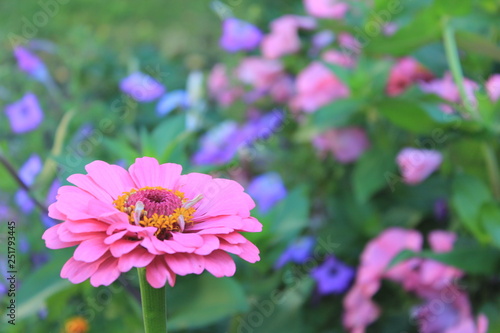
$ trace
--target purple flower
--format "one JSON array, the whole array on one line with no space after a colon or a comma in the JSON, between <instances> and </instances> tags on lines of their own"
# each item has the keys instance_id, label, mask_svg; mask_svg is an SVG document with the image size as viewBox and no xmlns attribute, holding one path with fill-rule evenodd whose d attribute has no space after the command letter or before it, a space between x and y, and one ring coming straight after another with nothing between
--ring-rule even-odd
<instances>
[{"instance_id":1,"label":"purple flower","mask_svg":"<svg viewBox=\"0 0 500 333\"><path fill-rule=\"evenodd\" d=\"M286 197L287 192L280 175L275 172L268 172L253 179L251 183L248 185L247 190L248 194L257 202L257 206L260 212L264 214L268 212L272 207L281 200Z\"/></svg>"},{"instance_id":2,"label":"purple flower","mask_svg":"<svg viewBox=\"0 0 500 333\"><path fill-rule=\"evenodd\" d=\"M324 261L322 265L315 268L311 271L311 277L316 281L318 290L321 295L335 294L339 294L345 291L349 286L355 274L354 269L339 260L333 256L330 256Z\"/></svg>"},{"instance_id":3,"label":"purple flower","mask_svg":"<svg viewBox=\"0 0 500 333\"><path fill-rule=\"evenodd\" d=\"M42 168L42 162L39 156L35 154L32 154L19 170L18 174L20 178L27 186L31 186L34 182L36 177ZM26 214L32 211L34 207L34 203L33 202L26 191L21 189L16 192L15 197L15 201L19 208Z\"/></svg>"},{"instance_id":4,"label":"purple flower","mask_svg":"<svg viewBox=\"0 0 500 333\"><path fill-rule=\"evenodd\" d=\"M149 102L154 100L163 95L165 91L165 87L153 78L150 76L141 72L134 72L120 82L120 89L125 93L129 95L134 99L139 102Z\"/></svg>"},{"instance_id":5,"label":"purple flower","mask_svg":"<svg viewBox=\"0 0 500 333\"><path fill-rule=\"evenodd\" d=\"M37 80L42 82L46 82L50 78L48 71L46 67L39 57L32 53L27 49L21 46L16 46L14 49L14 55L17 61L19 69L27 73L32 77Z\"/></svg>"},{"instance_id":6,"label":"purple flower","mask_svg":"<svg viewBox=\"0 0 500 333\"><path fill-rule=\"evenodd\" d=\"M37 253L33 253L31 256L31 261L33 265L33 270L38 268L40 267L49 260L49 256L47 253L43 252L39 252Z\"/></svg>"},{"instance_id":7,"label":"purple flower","mask_svg":"<svg viewBox=\"0 0 500 333\"><path fill-rule=\"evenodd\" d=\"M261 31L255 26L245 21L234 18L227 18L223 23L223 33L220 42L220 46L225 50L229 52L248 51L255 49L261 42L263 35Z\"/></svg>"},{"instance_id":8,"label":"purple flower","mask_svg":"<svg viewBox=\"0 0 500 333\"><path fill-rule=\"evenodd\" d=\"M188 108L190 104L188 95L186 91L182 90L175 90L165 94L159 101L157 105L156 110L158 115L163 116L168 114L175 109L179 107L184 108Z\"/></svg>"},{"instance_id":9,"label":"purple flower","mask_svg":"<svg viewBox=\"0 0 500 333\"><path fill-rule=\"evenodd\" d=\"M195 164L202 165L208 165L213 164L220 165L229 162L235 155L239 147L239 141L234 139L238 136L238 124L233 121L225 121L208 131L201 139L201 147L195 154L193 160Z\"/></svg>"},{"instance_id":10,"label":"purple flower","mask_svg":"<svg viewBox=\"0 0 500 333\"><path fill-rule=\"evenodd\" d=\"M448 215L448 205L446 200L444 199L437 199L434 203L434 214L435 218L439 221L444 221L447 219Z\"/></svg>"},{"instance_id":11,"label":"purple flower","mask_svg":"<svg viewBox=\"0 0 500 333\"><path fill-rule=\"evenodd\" d=\"M314 248L315 242L314 237L310 236L305 236L300 238L291 244L282 254L279 258L274 265L275 269L279 269L289 262L293 262L299 264L303 264L309 259Z\"/></svg>"},{"instance_id":12,"label":"purple flower","mask_svg":"<svg viewBox=\"0 0 500 333\"><path fill-rule=\"evenodd\" d=\"M5 111L10 123L10 125L14 133L23 133L31 131L37 128L43 120L44 115L37 98L33 93L27 93L22 99L6 106Z\"/></svg>"}]
</instances>

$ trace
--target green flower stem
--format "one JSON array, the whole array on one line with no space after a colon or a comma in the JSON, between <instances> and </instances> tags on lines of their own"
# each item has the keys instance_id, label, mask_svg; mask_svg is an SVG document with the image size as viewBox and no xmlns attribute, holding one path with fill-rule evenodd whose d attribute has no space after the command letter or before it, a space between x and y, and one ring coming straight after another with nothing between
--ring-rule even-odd
<instances>
[{"instance_id":1,"label":"green flower stem","mask_svg":"<svg viewBox=\"0 0 500 333\"><path fill-rule=\"evenodd\" d=\"M146 279L146 268L138 268L142 305L145 333L167 333L167 329L166 322L167 324L166 311L166 288L164 287L157 289L153 288Z\"/></svg>"},{"instance_id":2,"label":"green flower stem","mask_svg":"<svg viewBox=\"0 0 500 333\"><path fill-rule=\"evenodd\" d=\"M454 81L458 88L460 96L465 108L466 112L470 115L477 118L479 115L471 103L471 102L467 96L464 83L464 79L459 57L458 50L454 36L454 31L446 17L443 22L443 33L444 45L447 59Z\"/></svg>"},{"instance_id":3,"label":"green flower stem","mask_svg":"<svg viewBox=\"0 0 500 333\"><path fill-rule=\"evenodd\" d=\"M44 213L48 211L47 207L38 200L36 196L33 192L31 188L28 186L26 184L19 176L16 170L9 161L2 153L0 150L0 164L4 166L4 167L14 180L16 181L20 188L24 189L28 194L38 208Z\"/></svg>"},{"instance_id":4,"label":"green flower stem","mask_svg":"<svg viewBox=\"0 0 500 333\"><path fill-rule=\"evenodd\" d=\"M499 168L498 163L496 159L494 150L491 145L487 143L483 143L482 147L484 156L488 171L489 177L495 198L500 201L500 181Z\"/></svg>"},{"instance_id":5,"label":"green flower stem","mask_svg":"<svg viewBox=\"0 0 500 333\"><path fill-rule=\"evenodd\" d=\"M473 106L467 97L464 83L464 79L459 57L458 50L454 36L453 28L449 25L449 20L445 18L443 22L443 36L445 49L448 62L454 81L458 88L461 99L463 101L465 109L470 116L478 120L481 118L479 113ZM500 177L498 163L495 156L495 152L491 144L485 142L482 146L484 156L492 189L497 200L500 200Z\"/></svg>"},{"instance_id":6,"label":"green flower stem","mask_svg":"<svg viewBox=\"0 0 500 333\"><path fill-rule=\"evenodd\" d=\"M62 152L64 146L64 142L66 138L68 131L69 125L71 120L76 113L75 109L70 111L66 112L60 122L56 130L55 135L53 146L51 150L51 155L45 162L41 172L38 178L39 182L42 186L45 191L49 186L57 171L57 164L54 158L59 156Z\"/></svg>"}]
</instances>

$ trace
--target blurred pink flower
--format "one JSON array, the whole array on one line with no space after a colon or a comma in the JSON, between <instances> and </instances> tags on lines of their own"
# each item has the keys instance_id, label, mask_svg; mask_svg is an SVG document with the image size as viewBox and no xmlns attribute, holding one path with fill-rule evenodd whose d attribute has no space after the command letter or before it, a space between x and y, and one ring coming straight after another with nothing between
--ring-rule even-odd
<instances>
[{"instance_id":1,"label":"blurred pink flower","mask_svg":"<svg viewBox=\"0 0 500 333\"><path fill-rule=\"evenodd\" d=\"M342 19L345 15L349 8L349 5L341 1L335 0L304 0L304 4L307 11L309 15L314 16L319 18L323 18Z\"/></svg>"},{"instance_id":2,"label":"blurred pink flower","mask_svg":"<svg viewBox=\"0 0 500 333\"><path fill-rule=\"evenodd\" d=\"M356 63L356 59L351 55L337 50L326 50L322 55L322 59L327 62L332 64L337 65L342 67L351 68L355 67Z\"/></svg>"},{"instance_id":3,"label":"blurred pink flower","mask_svg":"<svg viewBox=\"0 0 500 333\"><path fill-rule=\"evenodd\" d=\"M242 87L232 86L228 77L226 67L222 64L217 64L213 67L208 79L208 89L210 94L220 105L225 107L229 106L242 96L244 92Z\"/></svg>"},{"instance_id":4,"label":"blurred pink flower","mask_svg":"<svg viewBox=\"0 0 500 333\"><path fill-rule=\"evenodd\" d=\"M405 183L412 185L418 184L424 180L440 166L442 161L442 156L440 152L432 150L419 149L413 148L405 148L400 151L396 159L402 174Z\"/></svg>"},{"instance_id":5,"label":"blurred pink flower","mask_svg":"<svg viewBox=\"0 0 500 333\"><path fill-rule=\"evenodd\" d=\"M480 314L475 322L473 317L469 300L466 294L458 289L454 286L448 286L448 287L437 291L431 296L426 299L425 303L415 308L412 314L417 321L419 326L419 332L424 333L486 333L488 328L488 319L484 314Z\"/></svg>"},{"instance_id":6,"label":"blurred pink flower","mask_svg":"<svg viewBox=\"0 0 500 333\"><path fill-rule=\"evenodd\" d=\"M181 175L182 167L174 163L160 164L155 158L144 157L136 159L128 171L118 166L99 161L92 162L85 167L88 174L74 174L67 180L77 186L64 186L59 189L56 202L49 207L49 217L65 221L46 230L43 237L48 248L55 249L77 246L73 255L62 268L61 277L67 278L73 283L80 283L88 279L93 286L108 285L117 279L121 273L129 271L133 267L146 267L146 278L153 288L160 288L168 281L173 287L177 275L199 274L205 269L216 277L231 276L235 273L235 263L228 253L233 253L250 262L259 261L259 249L240 234L241 231L252 232L261 231L262 226L249 212L256 204L238 183L230 180L214 178L208 175L197 173Z\"/></svg>"},{"instance_id":7,"label":"blurred pink flower","mask_svg":"<svg viewBox=\"0 0 500 333\"><path fill-rule=\"evenodd\" d=\"M383 31L384 35L389 36L391 36L395 34L399 28L399 27L396 23L392 22L389 22L383 26Z\"/></svg>"},{"instance_id":8,"label":"blurred pink flower","mask_svg":"<svg viewBox=\"0 0 500 333\"><path fill-rule=\"evenodd\" d=\"M398 228L391 228L386 230L367 244L361 256L361 261L354 285L344 299L344 309L343 324L349 332L365 332L366 327L375 321L380 316L380 308L373 302L372 298L379 289L381 279L389 279L399 283L408 291L415 293L426 302L412 312L418 322L422 332L433 333L441 332L452 333L485 333L488 325L486 317L482 315L478 316L477 325L474 321L467 296L454 285L454 281L463 275L462 271L453 267L428 259L413 258L399 263L387 270L389 264L398 253L405 249L417 252L421 251L423 239L421 234L417 231ZM456 235L451 232L443 231L434 231L429 234L429 242L434 252L446 252L452 250ZM435 312L436 302L440 302L439 312Z\"/></svg>"},{"instance_id":9,"label":"blurred pink flower","mask_svg":"<svg viewBox=\"0 0 500 333\"><path fill-rule=\"evenodd\" d=\"M300 72L296 79L295 86L297 95L292 99L291 104L292 109L297 110L302 110L306 112L314 112L319 108L326 105L335 100L348 97L350 94L349 88L345 85L324 65L318 62L314 62Z\"/></svg>"},{"instance_id":10,"label":"blurred pink flower","mask_svg":"<svg viewBox=\"0 0 500 333\"><path fill-rule=\"evenodd\" d=\"M338 35L338 40L339 44L343 50L352 52L352 53L356 54L360 53L362 46L358 39L352 35L348 33L343 32Z\"/></svg>"},{"instance_id":11,"label":"blurred pink flower","mask_svg":"<svg viewBox=\"0 0 500 333\"><path fill-rule=\"evenodd\" d=\"M389 96L396 96L404 92L411 84L421 81L428 81L433 78L433 74L424 67L417 61L410 57L405 57L398 60L391 70L389 76L386 91Z\"/></svg>"},{"instance_id":12,"label":"blurred pink flower","mask_svg":"<svg viewBox=\"0 0 500 333\"><path fill-rule=\"evenodd\" d=\"M270 93L274 101L278 103L285 103L289 101L289 99L293 97L294 91L294 81L290 76L286 75L280 75L275 81L270 88Z\"/></svg>"},{"instance_id":13,"label":"blurred pink flower","mask_svg":"<svg viewBox=\"0 0 500 333\"><path fill-rule=\"evenodd\" d=\"M492 101L495 102L500 98L500 74L495 74L491 76L490 77L486 83L486 89L489 96Z\"/></svg>"},{"instance_id":14,"label":"blurred pink flower","mask_svg":"<svg viewBox=\"0 0 500 333\"><path fill-rule=\"evenodd\" d=\"M316 148L322 153L331 152L335 158L337 160L341 163L349 163L355 161L370 147L370 143L363 129L355 127L349 127L347 128L331 129L324 132L314 138L313 143Z\"/></svg>"},{"instance_id":15,"label":"blurred pink flower","mask_svg":"<svg viewBox=\"0 0 500 333\"><path fill-rule=\"evenodd\" d=\"M258 89L269 89L275 82L279 78L284 74L283 70L283 66L280 61L267 59L258 57L247 57L242 60L236 71L239 80Z\"/></svg>"},{"instance_id":16,"label":"blurred pink flower","mask_svg":"<svg viewBox=\"0 0 500 333\"><path fill-rule=\"evenodd\" d=\"M394 257L400 252L405 249L416 251L420 251L422 246L422 237L419 232L400 228L391 228L386 230L367 244L361 256L361 260L354 285L347 294L343 301L344 309L343 322L344 326L350 332L365 332L365 328L379 317L380 313L380 309L371 299L379 289L381 280L386 274L393 275L401 274L412 270L415 265L415 261L413 260L397 264L386 272L386 268Z\"/></svg>"},{"instance_id":17,"label":"blurred pink flower","mask_svg":"<svg viewBox=\"0 0 500 333\"><path fill-rule=\"evenodd\" d=\"M435 79L428 82L424 82L420 83L420 87L423 92L435 94L444 99L450 102L458 104L462 102L458 88L455 84L452 77L450 73L446 73L441 79ZM464 79L464 86L466 93L467 98L474 107L476 104L476 99L474 93L479 87L477 83L473 81L468 79ZM446 113L453 113L453 108L449 105L442 105L442 110Z\"/></svg>"},{"instance_id":18,"label":"blurred pink flower","mask_svg":"<svg viewBox=\"0 0 500 333\"><path fill-rule=\"evenodd\" d=\"M271 24L271 30L270 34L266 35L262 41L261 46L262 53L264 57L272 59L278 58L284 55L294 53L299 51L301 43L298 34L298 29L303 29L310 30L316 28L316 22L313 18L294 15L286 15L274 20Z\"/></svg>"}]
</instances>

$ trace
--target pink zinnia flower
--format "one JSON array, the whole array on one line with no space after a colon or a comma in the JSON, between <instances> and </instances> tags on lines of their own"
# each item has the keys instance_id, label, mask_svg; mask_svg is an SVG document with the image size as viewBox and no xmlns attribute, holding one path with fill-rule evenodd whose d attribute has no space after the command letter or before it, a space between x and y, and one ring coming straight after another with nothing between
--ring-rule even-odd
<instances>
[{"instance_id":1,"label":"pink zinnia flower","mask_svg":"<svg viewBox=\"0 0 500 333\"><path fill-rule=\"evenodd\" d=\"M89 278L93 286L108 285L117 279L122 272L127 272L133 267L146 267L146 278L153 288L161 288L167 281L173 286L177 275L199 274L205 269L217 277L232 276L235 272L235 263L227 252L236 254L246 261L255 262L259 260L259 250L239 232L261 232L262 225L248 213L254 206L254 202L238 183L230 180L214 178L208 175L196 173L181 175L182 166L173 163L159 164L153 157L138 158L128 171L118 166L99 161L92 162L86 166L87 174L77 174L70 176L67 180L77 186L63 186L59 190L56 202L49 207L49 217L65 221L48 229L43 236L48 248L55 249L77 246L73 256L62 268L61 277L67 278L73 283L79 283Z\"/></svg>"},{"instance_id":2,"label":"pink zinnia flower","mask_svg":"<svg viewBox=\"0 0 500 333\"><path fill-rule=\"evenodd\" d=\"M458 87L456 86L450 73L446 73L441 79L435 79L431 81L427 82L422 82L420 85L421 90L427 93L435 94L444 99L448 101L456 104L465 102L461 98ZM463 82L468 102L475 106L477 102L475 96L475 92L479 87L477 83L469 79L465 78ZM453 108L449 105L443 104L441 107L444 113L453 113Z\"/></svg>"},{"instance_id":3,"label":"pink zinnia flower","mask_svg":"<svg viewBox=\"0 0 500 333\"><path fill-rule=\"evenodd\" d=\"M497 102L500 97L500 74L496 74L491 76L490 77L486 83L486 88L488 95L493 102Z\"/></svg>"},{"instance_id":4,"label":"pink zinnia flower","mask_svg":"<svg viewBox=\"0 0 500 333\"><path fill-rule=\"evenodd\" d=\"M262 39L261 47L262 53L266 58L275 59L287 54L298 52L300 48L301 44L298 32L299 29L303 29L310 30L316 28L316 22L313 18L294 15L286 15L274 20L271 24L271 33Z\"/></svg>"},{"instance_id":5,"label":"pink zinnia flower","mask_svg":"<svg viewBox=\"0 0 500 333\"><path fill-rule=\"evenodd\" d=\"M342 163L349 163L355 161L370 147L370 143L366 134L363 129L356 127L346 127L348 128L331 129L324 132L314 138L313 143L316 148L323 154L330 151L338 162Z\"/></svg>"},{"instance_id":6,"label":"pink zinnia flower","mask_svg":"<svg viewBox=\"0 0 500 333\"><path fill-rule=\"evenodd\" d=\"M342 19L345 15L349 8L349 5L341 1L335 0L304 0L304 4L307 12L311 15L319 18L323 18Z\"/></svg>"},{"instance_id":7,"label":"pink zinnia flower","mask_svg":"<svg viewBox=\"0 0 500 333\"><path fill-rule=\"evenodd\" d=\"M282 63L278 60L273 60L257 57L247 57L242 60L236 71L239 80L256 88L265 90L270 88L276 81L284 75Z\"/></svg>"},{"instance_id":8,"label":"pink zinnia flower","mask_svg":"<svg viewBox=\"0 0 500 333\"><path fill-rule=\"evenodd\" d=\"M409 148L404 148L398 155L396 159L404 179L407 184L414 185L419 183L426 179L429 175L440 167L442 160L442 156L440 152L432 150Z\"/></svg>"},{"instance_id":9,"label":"pink zinnia flower","mask_svg":"<svg viewBox=\"0 0 500 333\"><path fill-rule=\"evenodd\" d=\"M345 85L335 76L333 72L324 65L318 62L314 62L298 74L295 84L297 94L291 103L292 109L297 110L302 110L306 112L314 112L319 108L337 99L348 97L350 93L349 88Z\"/></svg>"},{"instance_id":10,"label":"pink zinnia flower","mask_svg":"<svg viewBox=\"0 0 500 333\"><path fill-rule=\"evenodd\" d=\"M227 107L229 106L242 96L244 92L242 87L232 85L228 76L226 68L223 64L217 64L213 67L208 79L208 88L211 96L222 106Z\"/></svg>"},{"instance_id":11,"label":"pink zinnia flower","mask_svg":"<svg viewBox=\"0 0 500 333\"><path fill-rule=\"evenodd\" d=\"M356 59L351 55L344 52L339 51L335 50L327 50L329 51L325 51L322 55L322 59L327 62L332 64L337 65L342 67L351 68L355 67L356 63Z\"/></svg>"},{"instance_id":12,"label":"pink zinnia flower","mask_svg":"<svg viewBox=\"0 0 500 333\"><path fill-rule=\"evenodd\" d=\"M417 61L410 57L405 57L398 60L391 70L389 76L386 91L389 96L396 96L404 92L411 84L421 81L428 81L433 78L433 74L424 67Z\"/></svg>"}]
</instances>

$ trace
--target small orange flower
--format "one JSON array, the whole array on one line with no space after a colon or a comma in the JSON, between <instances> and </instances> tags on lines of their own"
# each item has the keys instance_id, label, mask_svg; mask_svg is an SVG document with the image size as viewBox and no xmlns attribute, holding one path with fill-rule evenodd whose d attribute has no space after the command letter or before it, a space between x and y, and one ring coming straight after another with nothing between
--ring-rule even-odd
<instances>
[{"instance_id":1,"label":"small orange flower","mask_svg":"<svg viewBox=\"0 0 500 333\"><path fill-rule=\"evenodd\" d=\"M89 326L88 321L84 318L80 316L76 316L69 319L65 322L64 331L64 333L85 333L89 331Z\"/></svg>"}]
</instances>

